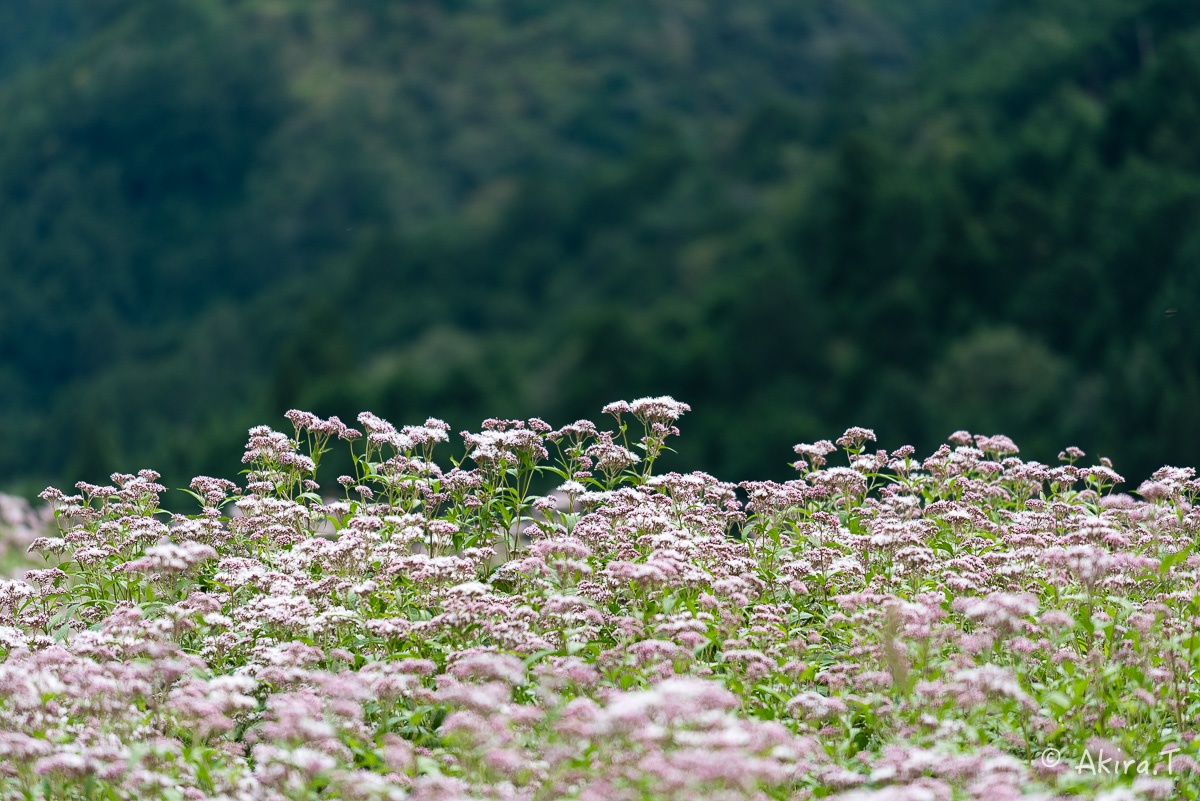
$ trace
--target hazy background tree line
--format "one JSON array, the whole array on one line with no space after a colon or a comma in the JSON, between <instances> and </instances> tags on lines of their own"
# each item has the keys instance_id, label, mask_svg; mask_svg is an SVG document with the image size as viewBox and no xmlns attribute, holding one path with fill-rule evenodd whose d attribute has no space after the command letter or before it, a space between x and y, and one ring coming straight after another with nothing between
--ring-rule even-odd
<instances>
[{"instance_id":1,"label":"hazy background tree line","mask_svg":"<svg viewBox=\"0 0 1200 801\"><path fill-rule=\"evenodd\" d=\"M150 465L178 487L196 473L229 474L250 424L276 424L291 406L348 418L365 408L402 424L437 415L464 429L487 416L595 417L606 401L667 392L693 405L672 468L708 470L728 479L787 476L791 443L834 436L851 423L875 427L885 448L910 442L928 452L956 428L1014 436L1028 457L1050 461L1068 443L1112 458L1133 484L1162 463L1196 464L1200 447L1200 4L1190 0L483 0L25 0L0 6L0 486L23 491Z\"/></svg>"}]
</instances>

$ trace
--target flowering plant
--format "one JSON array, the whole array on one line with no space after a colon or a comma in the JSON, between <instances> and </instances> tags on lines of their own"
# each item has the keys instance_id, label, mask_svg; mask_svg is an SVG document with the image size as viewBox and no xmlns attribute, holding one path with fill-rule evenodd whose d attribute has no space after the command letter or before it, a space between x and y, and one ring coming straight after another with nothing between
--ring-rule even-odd
<instances>
[{"instance_id":1,"label":"flowering plant","mask_svg":"<svg viewBox=\"0 0 1200 801\"><path fill-rule=\"evenodd\" d=\"M449 427L435 419L399 429L365 412L357 428L291 411L292 434L252 428L241 483L201 476L190 483L199 511L174 515L161 509L157 473L115 474L107 487L78 483L78 494L46 490L58 529L29 545L51 564L0 585L0 797L18 798L309 799L808 799L1197 798L1197 711L1200 707L1200 557L1195 554L1200 486L1191 469L1163 468L1132 497L1111 492L1123 480L1106 461L1084 468L1074 447L1053 467L1019 459L1011 439L960 433L922 462L911 447L870 452L875 433L854 427L836 441L797 445L796 479L728 484L707 475L653 471L687 406L667 397L610 404L617 431L583 420L556 430L540 420L491 420L463 435L464 455L437 463ZM353 452L340 500L324 498L315 478L322 459L340 440ZM557 490L533 492L548 477ZM830 464L840 445L846 464Z\"/></svg>"}]
</instances>

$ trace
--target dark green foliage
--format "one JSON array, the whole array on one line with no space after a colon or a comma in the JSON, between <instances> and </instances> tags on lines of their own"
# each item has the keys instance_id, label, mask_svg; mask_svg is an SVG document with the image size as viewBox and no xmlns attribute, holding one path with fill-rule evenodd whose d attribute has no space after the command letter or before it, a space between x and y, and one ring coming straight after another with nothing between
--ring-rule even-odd
<instances>
[{"instance_id":1,"label":"dark green foliage","mask_svg":"<svg viewBox=\"0 0 1200 801\"><path fill-rule=\"evenodd\" d=\"M671 393L695 407L673 467L707 469L727 478L787 474L791 443L836 435L850 423L875 427L885 448L912 442L925 452L956 428L1008 434L1046 462L1066 440L1112 458L1134 480L1165 462L1190 463L1200 442L1200 197L1200 6L1189 0L1049 0L1045 2L758 0L743 3L339 0L329 3L175 0L42 1L0 34L0 481L26 490L106 470L155 466L175 486L236 454L244 428L296 407L349 417L366 407L401 424L441 415L461 430L494 413L572 421L619 397Z\"/></svg>"},{"instance_id":2,"label":"dark green foliage","mask_svg":"<svg viewBox=\"0 0 1200 801\"><path fill-rule=\"evenodd\" d=\"M0 4L0 79L6 79L19 72L44 63L79 39L89 27L89 19L84 13L79 0L23 0Z\"/></svg>"}]
</instances>

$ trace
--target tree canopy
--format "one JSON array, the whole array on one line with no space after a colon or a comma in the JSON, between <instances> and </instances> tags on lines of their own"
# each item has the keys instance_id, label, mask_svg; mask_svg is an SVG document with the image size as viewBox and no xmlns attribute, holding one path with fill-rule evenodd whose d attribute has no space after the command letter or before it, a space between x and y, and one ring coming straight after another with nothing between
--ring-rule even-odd
<instances>
[{"instance_id":1,"label":"tree canopy","mask_svg":"<svg viewBox=\"0 0 1200 801\"><path fill-rule=\"evenodd\" d=\"M462 429L495 412L563 421L589 415L610 399L670 393L694 406L676 467L706 469L732 479L787 475L788 443L830 436L851 424L874 426L884 447L912 442L927 450L956 429L1009 434L1046 462L1066 440L1113 459L1134 480L1166 462L1189 463L1200 446L1200 149L1200 7L1190 0L1008 0L667 2L506 0L159 0L38 1L0 31L0 442L0 484L31 491L53 481L154 466L176 487L238 452L247 426L293 407L349 417L366 408L401 424L436 414Z\"/></svg>"}]
</instances>

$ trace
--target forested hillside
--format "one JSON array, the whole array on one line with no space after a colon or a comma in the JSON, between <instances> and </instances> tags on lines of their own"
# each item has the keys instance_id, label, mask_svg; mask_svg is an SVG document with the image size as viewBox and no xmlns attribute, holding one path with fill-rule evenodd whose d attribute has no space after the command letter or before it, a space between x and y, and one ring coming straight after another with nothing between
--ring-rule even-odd
<instances>
[{"instance_id":1,"label":"forested hillside","mask_svg":"<svg viewBox=\"0 0 1200 801\"><path fill-rule=\"evenodd\" d=\"M1197 304L1200 268L1200 6L1189 0L1015 0L652 2L293 0L55 2L30 2L31 16L0 20L0 481L17 489L153 465L175 487L237 454L247 426L295 407L350 417L365 407L400 424L436 414L463 428L493 413L572 420L617 397L670 393L694 406L674 468L704 468L729 479L786 474L787 443L822 437L853 423L875 427L883 447L912 441L927 450L956 428L1009 434L1047 462L1067 440L1110 457L1133 480L1169 460L1189 464L1200 444Z\"/></svg>"}]
</instances>

